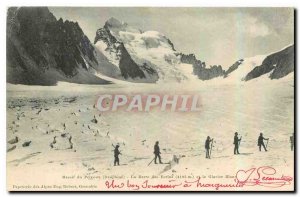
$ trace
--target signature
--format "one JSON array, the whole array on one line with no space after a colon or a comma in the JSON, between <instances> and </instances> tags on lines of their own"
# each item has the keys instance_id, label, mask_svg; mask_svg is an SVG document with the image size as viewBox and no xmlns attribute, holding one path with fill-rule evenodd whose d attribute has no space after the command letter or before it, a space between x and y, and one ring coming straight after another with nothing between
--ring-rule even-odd
<instances>
[{"instance_id":1,"label":"signature","mask_svg":"<svg viewBox=\"0 0 300 197\"><path fill-rule=\"evenodd\" d=\"M239 170L236 174L236 182L245 186L261 186L274 188L279 187L281 187L285 185L290 185L293 180L293 178L289 176L279 175L277 175L277 172L275 168L268 166L265 166L257 168L252 168L248 170Z\"/></svg>"},{"instance_id":2,"label":"signature","mask_svg":"<svg viewBox=\"0 0 300 197\"><path fill-rule=\"evenodd\" d=\"M243 188L247 186L261 186L271 188L276 188L292 184L293 178L289 176L277 175L277 171L272 167L266 166L262 166L264 167L252 168L248 170L238 170L234 179L218 182L218 180L209 180L200 178L200 176L194 178L190 180L180 180L176 179L162 180L159 181L155 180L142 180L137 182L134 180L106 180L105 185L107 189L112 189L121 190L126 189L138 191L141 190L164 190L181 189L188 190L189 187L191 191L192 190L203 189L205 190L210 189L220 190L227 189L235 190L233 189Z\"/></svg>"}]
</instances>

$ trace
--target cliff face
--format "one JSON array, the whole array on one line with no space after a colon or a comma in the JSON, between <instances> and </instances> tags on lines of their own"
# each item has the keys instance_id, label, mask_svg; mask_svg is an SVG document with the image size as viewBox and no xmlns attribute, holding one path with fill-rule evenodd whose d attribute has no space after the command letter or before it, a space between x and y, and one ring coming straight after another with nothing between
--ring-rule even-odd
<instances>
[{"instance_id":1,"label":"cliff face","mask_svg":"<svg viewBox=\"0 0 300 197\"><path fill-rule=\"evenodd\" d=\"M246 81L259 77L264 74L271 72L270 76L268 76L272 79L278 79L283 77L294 71L294 45L292 45L278 52L274 53L270 55L265 58L260 66L255 67L252 71L247 74L245 79Z\"/></svg>"},{"instance_id":2,"label":"cliff face","mask_svg":"<svg viewBox=\"0 0 300 197\"><path fill-rule=\"evenodd\" d=\"M208 80L212 79L216 77L224 76L225 72L220 65L215 65L211 66L208 68L206 68L206 66L205 62L201 62L200 60L197 60L194 54L184 55L186 54L180 54L180 58L182 63L191 64L193 65L193 74L197 75L198 78L202 80Z\"/></svg>"},{"instance_id":3,"label":"cliff face","mask_svg":"<svg viewBox=\"0 0 300 197\"><path fill-rule=\"evenodd\" d=\"M66 21L65 22L61 19L57 20L47 8L43 7L22 7L20 8L9 8L7 14L7 82L12 83L17 83L35 85L55 85L58 80L80 83L105 83L105 81L93 75L99 63L96 58L94 48L77 23Z\"/></svg>"},{"instance_id":4,"label":"cliff face","mask_svg":"<svg viewBox=\"0 0 300 197\"><path fill-rule=\"evenodd\" d=\"M97 31L94 43L95 44L99 41L100 41L104 42L107 46L106 50L110 51L110 54L112 54L114 59L118 61L118 65L121 72L121 74L125 79L132 78L141 78L141 79L146 77L144 73L140 67L134 62L126 49L123 43L118 41L110 32L108 28L109 25L106 22L106 25L102 28Z\"/></svg>"}]
</instances>

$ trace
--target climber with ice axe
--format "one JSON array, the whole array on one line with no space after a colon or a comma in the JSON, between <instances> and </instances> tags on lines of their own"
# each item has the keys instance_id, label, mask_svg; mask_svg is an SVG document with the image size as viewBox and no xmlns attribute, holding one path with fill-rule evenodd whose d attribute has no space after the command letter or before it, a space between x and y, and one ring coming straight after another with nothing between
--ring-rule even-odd
<instances>
[{"instance_id":1,"label":"climber with ice axe","mask_svg":"<svg viewBox=\"0 0 300 197\"><path fill-rule=\"evenodd\" d=\"M154 146L154 152L155 156L152 161L148 164L148 166L154 161L156 165L157 163L157 157L159 159L159 163L162 164L163 164L161 160L161 158L160 154L161 154L159 146L159 141L156 141L155 145Z\"/></svg>"},{"instance_id":2,"label":"climber with ice axe","mask_svg":"<svg viewBox=\"0 0 300 197\"><path fill-rule=\"evenodd\" d=\"M240 142L242 138L243 137L238 138L238 132L235 132L234 140L233 145L234 143L234 154L240 154L239 151Z\"/></svg>"},{"instance_id":3,"label":"climber with ice axe","mask_svg":"<svg viewBox=\"0 0 300 197\"><path fill-rule=\"evenodd\" d=\"M114 146L113 143L112 145L114 148L114 166L119 165L117 166L121 165L119 163L119 156L121 153L119 150L119 145Z\"/></svg>"},{"instance_id":4,"label":"climber with ice axe","mask_svg":"<svg viewBox=\"0 0 300 197\"><path fill-rule=\"evenodd\" d=\"M207 136L207 138L205 142L206 156L207 159L210 159L212 149L213 145L213 137L211 140L210 136Z\"/></svg>"},{"instance_id":5,"label":"climber with ice axe","mask_svg":"<svg viewBox=\"0 0 300 197\"><path fill-rule=\"evenodd\" d=\"M269 138L265 138L263 137L263 133L260 133L260 136L258 138L258 144L257 144L259 147L259 151L261 151L261 146L263 146L264 150L267 151L266 147L268 144ZM267 140L267 144L265 147L264 140Z\"/></svg>"}]
</instances>

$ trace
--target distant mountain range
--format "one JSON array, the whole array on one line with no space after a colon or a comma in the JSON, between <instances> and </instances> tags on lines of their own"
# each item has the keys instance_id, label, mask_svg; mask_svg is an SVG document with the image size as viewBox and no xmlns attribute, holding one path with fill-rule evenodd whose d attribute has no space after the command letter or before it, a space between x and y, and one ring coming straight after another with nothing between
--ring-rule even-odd
<instances>
[{"instance_id":1,"label":"distant mountain range","mask_svg":"<svg viewBox=\"0 0 300 197\"><path fill-rule=\"evenodd\" d=\"M93 44L89 40L80 27L77 22L57 20L47 7L24 7L18 8L12 7L7 10L7 82L15 84L42 85L54 85L59 81L90 84L106 84L110 82L100 78L98 74L105 75L109 77L134 82L154 83L161 82L181 82L189 79L189 75L182 71L182 67L188 66L192 67L190 75L195 75L199 80L210 80L215 78L232 79L236 81L247 81L267 74L270 79L279 79L294 71L294 45L289 46L282 50L269 55L240 59L226 70L220 65L206 66L205 62L197 59L194 54L184 54L177 51L171 41L164 35L155 31L148 31L144 32L114 18L107 20L104 26L98 29Z\"/></svg>"}]
</instances>

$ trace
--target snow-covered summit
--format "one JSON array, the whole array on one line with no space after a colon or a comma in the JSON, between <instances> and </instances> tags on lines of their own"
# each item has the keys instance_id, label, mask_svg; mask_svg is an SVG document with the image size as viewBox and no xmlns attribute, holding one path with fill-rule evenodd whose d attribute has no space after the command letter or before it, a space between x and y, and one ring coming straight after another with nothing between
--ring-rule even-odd
<instances>
[{"instance_id":1,"label":"snow-covered summit","mask_svg":"<svg viewBox=\"0 0 300 197\"><path fill-rule=\"evenodd\" d=\"M120 68L120 71L124 77L125 70L121 68L125 67L135 71L128 74L128 78L137 79L139 80L144 79L147 81L180 81L186 79L186 77L177 66L181 63L180 59L176 56L176 52L172 43L166 36L156 31L148 31L144 32L114 18L110 18L105 24L103 28L98 29L96 34L95 43L97 49L107 56L108 59L115 65ZM131 59L130 62L136 64L135 68L131 68L131 65L124 65L121 59L123 53L129 53L125 57ZM142 74L137 77L135 73L142 71L145 77L142 76ZM122 50L120 50L120 46L122 46Z\"/></svg>"},{"instance_id":2,"label":"snow-covered summit","mask_svg":"<svg viewBox=\"0 0 300 197\"><path fill-rule=\"evenodd\" d=\"M125 31L135 33L141 33L141 30L140 30L128 25L126 22L122 22L117 19L113 17L112 17L106 21L104 27L105 28L109 30L110 30L110 32L116 36L117 36L120 31Z\"/></svg>"}]
</instances>

